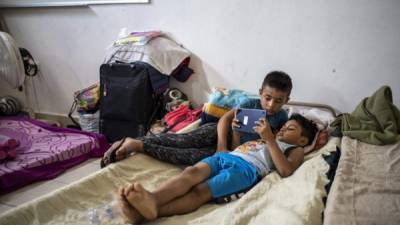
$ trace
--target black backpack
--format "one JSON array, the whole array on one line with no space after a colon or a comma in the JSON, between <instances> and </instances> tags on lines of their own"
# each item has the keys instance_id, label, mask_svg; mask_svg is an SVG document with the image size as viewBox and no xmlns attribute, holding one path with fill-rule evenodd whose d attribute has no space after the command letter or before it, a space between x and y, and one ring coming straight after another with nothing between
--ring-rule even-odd
<instances>
[{"instance_id":1,"label":"black backpack","mask_svg":"<svg viewBox=\"0 0 400 225\"><path fill-rule=\"evenodd\" d=\"M127 137L133 137L144 136L148 131L153 120L158 116L161 103L160 96L155 94L153 91L150 78L150 73L158 73L163 76L163 75L146 63L140 62L132 63L114 63L101 65L100 70L100 121L99 125L100 133L104 134L108 139L111 142Z\"/></svg>"}]
</instances>

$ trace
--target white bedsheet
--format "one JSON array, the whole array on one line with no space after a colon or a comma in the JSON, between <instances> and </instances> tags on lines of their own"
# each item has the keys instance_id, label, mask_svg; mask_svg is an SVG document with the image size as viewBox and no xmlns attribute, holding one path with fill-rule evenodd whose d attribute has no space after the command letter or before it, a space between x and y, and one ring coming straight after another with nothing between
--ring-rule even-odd
<instances>
[{"instance_id":1,"label":"white bedsheet","mask_svg":"<svg viewBox=\"0 0 400 225\"><path fill-rule=\"evenodd\" d=\"M330 168L321 155L335 150L340 141L336 138L331 138L327 145L320 150L307 155L306 160L303 164L292 176L283 179L275 172L270 174L240 199L224 205L207 204L191 214L158 219L147 224L163 224L167 225L184 224L224 224L228 225L239 224L302 224L306 225L321 224L323 207L322 198L326 195L324 187L328 182L325 174ZM112 200L114 194L121 185L134 181L139 181L147 188L152 190L165 180L179 173L181 169L176 166L161 162L142 154L138 154L116 164L111 165L104 169L92 175L82 179L61 189L11 210L0 216L0 224L26 225L33 224L49 225L54 224L72 224L77 225L90 224L88 217L88 209L95 207ZM120 219L114 224L123 224Z\"/></svg>"}]
</instances>

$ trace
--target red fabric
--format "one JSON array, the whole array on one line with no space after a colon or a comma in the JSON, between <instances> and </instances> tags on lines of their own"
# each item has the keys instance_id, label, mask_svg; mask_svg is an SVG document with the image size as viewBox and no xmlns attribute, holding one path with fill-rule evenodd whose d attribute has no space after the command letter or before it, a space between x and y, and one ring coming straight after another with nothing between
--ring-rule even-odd
<instances>
[{"instance_id":1,"label":"red fabric","mask_svg":"<svg viewBox=\"0 0 400 225\"><path fill-rule=\"evenodd\" d=\"M168 113L164 116L164 120L167 125L167 126L171 126L180 121L184 120L189 110L189 107L186 105L182 104L176 109Z\"/></svg>"},{"instance_id":2,"label":"red fabric","mask_svg":"<svg viewBox=\"0 0 400 225\"><path fill-rule=\"evenodd\" d=\"M324 146L328 141L329 137L329 134L327 130L323 130L322 132L321 130L318 136L313 150L317 150Z\"/></svg>"},{"instance_id":3,"label":"red fabric","mask_svg":"<svg viewBox=\"0 0 400 225\"><path fill-rule=\"evenodd\" d=\"M174 126L171 130L172 132L176 132L180 130L188 125L193 122L200 118L200 115L202 111L201 108L197 109L190 110L188 106L188 105L183 104L180 106L175 110L166 114L164 117L165 123L169 126Z\"/></svg>"}]
</instances>

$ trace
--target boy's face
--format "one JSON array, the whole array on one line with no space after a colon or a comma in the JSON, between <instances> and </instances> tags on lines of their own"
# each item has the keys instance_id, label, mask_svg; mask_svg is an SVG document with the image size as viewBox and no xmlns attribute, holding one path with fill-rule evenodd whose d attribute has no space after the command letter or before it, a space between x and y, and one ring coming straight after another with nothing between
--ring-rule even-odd
<instances>
[{"instance_id":1,"label":"boy's face","mask_svg":"<svg viewBox=\"0 0 400 225\"><path fill-rule=\"evenodd\" d=\"M264 86L260 91L260 95L261 105L263 109L267 110L267 114L269 115L273 115L280 111L283 105L287 103L289 99L288 93L285 92L269 86Z\"/></svg>"},{"instance_id":2,"label":"boy's face","mask_svg":"<svg viewBox=\"0 0 400 225\"><path fill-rule=\"evenodd\" d=\"M295 120L290 120L285 123L277 134L276 136L278 140L283 142L300 146L305 146L308 142L308 138L304 136L302 136L302 128L300 124Z\"/></svg>"}]
</instances>

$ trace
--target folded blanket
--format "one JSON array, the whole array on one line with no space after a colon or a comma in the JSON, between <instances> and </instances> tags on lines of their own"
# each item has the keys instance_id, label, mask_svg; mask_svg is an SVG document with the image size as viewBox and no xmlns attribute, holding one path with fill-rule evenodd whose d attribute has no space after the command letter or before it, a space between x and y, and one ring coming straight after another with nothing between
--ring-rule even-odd
<instances>
[{"instance_id":1,"label":"folded blanket","mask_svg":"<svg viewBox=\"0 0 400 225\"><path fill-rule=\"evenodd\" d=\"M191 53L173 40L165 35L152 38L147 44L143 45L138 45L133 42L128 41L126 42L121 42L120 44L125 43L122 45L114 45L108 50L105 58L104 63L110 63L118 61L129 63L139 61L148 63L161 73L167 75L171 75L173 71L177 68L182 64L188 64ZM193 71L190 70L191 75Z\"/></svg>"},{"instance_id":2,"label":"folded blanket","mask_svg":"<svg viewBox=\"0 0 400 225\"><path fill-rule=\"evenodd\" d=\"M216 88L214 92L209 96L209 103L225 108L233 108L237 107L243 102L250 98L259 98L259 96L250 93L242 90L234 89Z\"/></svg>"},{"instance_id":3,"label":"folded blanket","mask_svg":"<svg viewBox=\"0 0 400 225\"><path fill-rule=\"evenodd\" d=\"M393 144L400 140L400 112L392 102L392 93L390 87L386 86L383 86L375 92L372 96L364 99L355 109L351 114L345 113L331 124L332 127L340 127L344 135L363 142L376 145L380 145Z\"/></svg>"},{"instance_id":4,"label":"folded blanket","mask_svg":"<svg viewBox=\"0 0 400 225\"><path fill-rule=\"evenodd\" d=\"M205 103L202 110L201 119L201 125L207 123L214 122L218 122L219 118L221 118L224 114L230 110L231 109L221 107L211 103Z\"/></svg>"}]
</instances>

